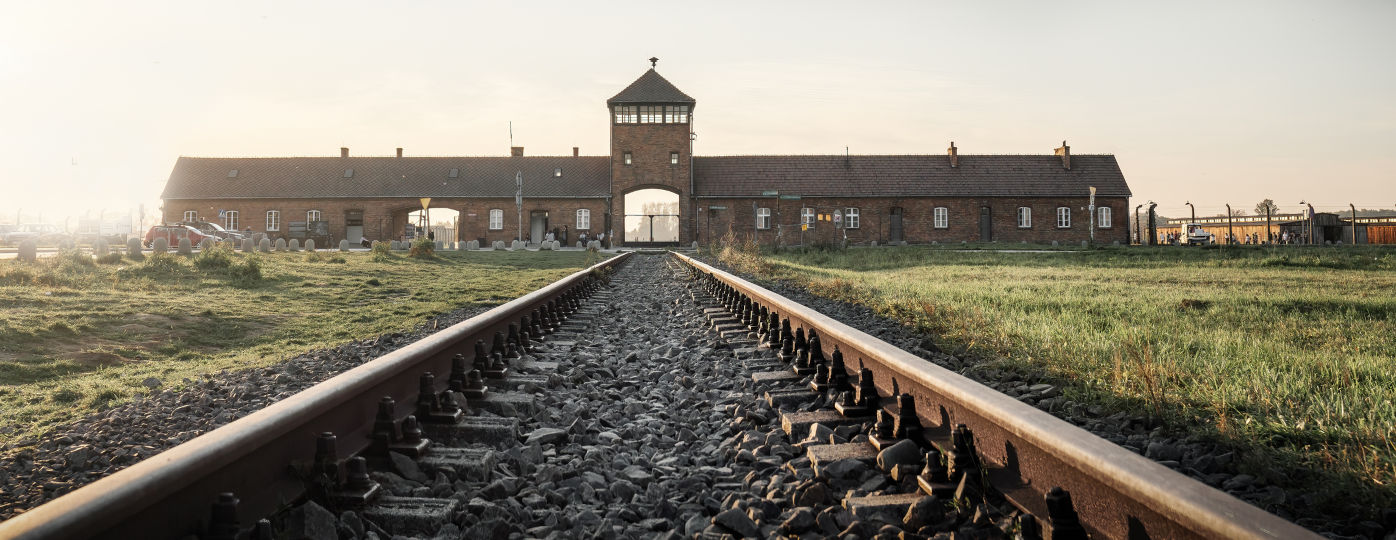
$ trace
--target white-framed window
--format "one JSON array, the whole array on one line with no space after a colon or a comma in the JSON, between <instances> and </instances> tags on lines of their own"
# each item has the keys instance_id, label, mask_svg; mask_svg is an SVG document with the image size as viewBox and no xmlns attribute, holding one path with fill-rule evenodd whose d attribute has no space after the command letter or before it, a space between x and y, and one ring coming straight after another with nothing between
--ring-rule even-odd
<instances>
[{"instance_id":1,"label":"white-framed window","mask_svg":"<svg viewBox=\"0 0 1396 540\"><path fill-rule=\"evenodd\" d=\"M238 211L229 210L224 212L224 220L223 227L228 230L238 230L239 226L239 220Z\"/></svg>"},{"instance_id":2,"label":"white-framed window","mask_svg":"<svg viewBox=\"0 0 1396 540\"><path fill-rule=\"evenodd\" d=\"M279 231L281 224L281 215L279 211L275 210L269 210L266 215L266 231L271 232Z\"/></svg>"},{"instance_id":3,"label":"white-framed window","mask_svg":"<svg viewBox=\"0 0 1396 540\"><path fill-rule=\"evenodd\" d=\"M757 208L756 213L756 225L757 229L765 230L771 228L770 218L771 218L771 208Z\"/></svg>"},{"instance_id":4,"label":"white-framed window","mask_svg":"<svg viewBox=\"0 0 1396 540\"><path fill-rule=\"evenodd\" d=\"M1057 207L1057 228L1071 228L1071 209L1068 207Z\"/></svg>"},{"instance_id":5,"label":"white-framed window","mask_svg":"<svg viewBox=\"0 0 1396 540\"><path fill-rule=\"evenodd\" d=\"M590 209L578 209L576 212L576 223L575 228L579 230L586 230L590 229Z\"/></svg>"},{"instance_id":6,"label":"white-framed window","mask_svg":"<svg viewBox=\"0 0 1396 540\"><path fill-rule=\"evenodd\" d=\"M845 228L852 229L857 229L860 225L860 213L859 208L850 207L845 209L845 211L843 219Z\"/></svg>"},{"instance_id":7,"label":"white-framed window","mask_svg":"<svg viewBox=\"0 0 1396 540\"><path fill-rule=\"evenodd\" d=\"M183 221L189 222L198 221L198 216L197 211L192 210L188 210L183 212Z\"/></svg>"},{"instance_id":8,"label":"white-framed window","mask_svg":"<svg viewBox=\"0 0 1396 540\"><path fill-rule=\"evenodd\" d=\"M1031 209L1030 207L1018 207L1017 213L1018 225L1019 228L1031 228L1032 224Z\"/></svg>"},{"instance_id":9,"label":"white-framed window","mask_svg":"<svg viewBox=\"0 0 1396 540\"><path fill-rule=\"evenodd\" d=\"M491 209L489 212L489 221L488 226L490 230L502 230L503 226L503 209Z\"/></svg>"},{"instance_id":10,"label":"white-framed window","mask_svg":"<svg viewBox=\"0 0 1396 540\"><path fill-rule=\"evenodd\" d=\"M628 166L633 164L633 157L632 153L627 151L623 153L623 164Z\"/></svg>"},{"instance_id":11,"label":"white-framed window","mask_svg":"<svg viewBox=\"0 0 1396 540\"><path fill-rule=\"evenodd\" d=\"M321 211L317 210L311 210L307 212L306 220L308 224L310 222L321 221L322 215Z\"/></svg>"},{"instance_id":12,"label":"white-framed window","mask_svg":"<svg viewBox=\"0 0 1396 540\"><path fill-rule=\"evenodd\" d=\"M942 229L948 228L948 207L935 207L933 211L933 228Z\"/></svg>"},{"instance_id":13,"label":"white-framed window","mask_svg":"<svg viewBox=\"0 0 1396 540\"><path fill-rule=\"evenodd\" d=\"M639 123L645 124L660 123L664 123L664 106L656 105L651 106L647 105L643 105L639 107Z\"/></svg>"},{"instance_id":14,"label":"white-framed window","mask_svg":"<svg viewBox=\"0 0 1396 540\"><path fill-rule=\"evenodd\" d=\"M1112 208L1107 206L1102 206L1097 208L1098 218L1097 226L1101 228L1111 228Z\"/></svg>"},{"instance_id":15,"label":"white-framed window","mask_svg":"<svg viewBox=\"0 0 1396 540\"><path fill-rule=\"evenodd\" d=\"M803 207L801 210L801 224L808 225L812 228L815 224L816 218L814 209L809 207Z\"/></svg>"},{"instance_id":16,"label":"white-framed window","mask_svg":"<svg viewBox=\"0 0 1396 540\"><path fill-rule=\"evenodd\" d=\"M670 151L670 165L679 165L679 153Z\"/></svg>"}]
</instances>

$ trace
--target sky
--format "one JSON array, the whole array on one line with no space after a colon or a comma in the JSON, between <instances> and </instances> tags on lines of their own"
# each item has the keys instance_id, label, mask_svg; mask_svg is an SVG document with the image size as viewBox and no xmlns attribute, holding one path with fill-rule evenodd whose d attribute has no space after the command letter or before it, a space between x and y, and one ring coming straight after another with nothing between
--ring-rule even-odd
<instances>
[{"instance_id":1,"label":"sky","mask_svg":"<svg viewBox=\"0 0 1396 540\"><path fill-rule=\"evenodd\" d=\"M953 140L962 154L1049 154L1065 139L1075 154L1115 154L1134 195L1133 204L1156 201L1161 215L1186 216L1191 201L1200 215L1221 213L1227 203L1250 212L1261 199L1272 198L1283 211L1298 211L1302 199L1323 210L1396 207L1396 1L1054 2L496 2L428 1L403 2L13 2L0 25L0 220L59 223L87 212L127 213L142 205L154 215L164 183L178 156L334 156L344 146L354 155L478 155L506 155L512 139L530 155L566 155L577 145L584 155L606 155L608 142L606 100L642 74L655 55L660 73L695 99L696 155L811 154L942 154Z\"/></svg>"}]
</instances>

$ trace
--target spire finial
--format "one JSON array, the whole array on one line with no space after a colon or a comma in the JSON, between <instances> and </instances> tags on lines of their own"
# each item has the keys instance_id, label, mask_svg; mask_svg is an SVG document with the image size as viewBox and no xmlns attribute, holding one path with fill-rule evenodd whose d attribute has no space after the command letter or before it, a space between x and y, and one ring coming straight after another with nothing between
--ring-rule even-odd
<instances>
[{"instance_id":1,"label":"spire finial","mask_svg":"<svg viewBox=\"0 0 1396 540\"><path fill-rule=\"evenodd\" d=\"M656 57L652 57L648 60L652 63L652 68L655 68L657 64L658 58Z\"/></svg>"}]
</instances>

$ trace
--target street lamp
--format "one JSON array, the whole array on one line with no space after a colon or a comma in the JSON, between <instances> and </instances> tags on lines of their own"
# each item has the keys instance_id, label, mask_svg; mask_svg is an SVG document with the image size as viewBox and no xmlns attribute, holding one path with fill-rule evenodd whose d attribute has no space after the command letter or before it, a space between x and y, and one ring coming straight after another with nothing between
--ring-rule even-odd
<instances>
[{"instance_id":1,"label":"street lamp","mask_svg":"<svg viewBox=\"0 0 1396 540\"><path fill-rule=\"evenodd\" d=\"M1195 209L1195 208L1192 203L1188 202L1184 203L1189 206L1191 210L1191 217L1190 221L1194 222L1195 223L1196 222Z\"/></svg>"}]
</instances>

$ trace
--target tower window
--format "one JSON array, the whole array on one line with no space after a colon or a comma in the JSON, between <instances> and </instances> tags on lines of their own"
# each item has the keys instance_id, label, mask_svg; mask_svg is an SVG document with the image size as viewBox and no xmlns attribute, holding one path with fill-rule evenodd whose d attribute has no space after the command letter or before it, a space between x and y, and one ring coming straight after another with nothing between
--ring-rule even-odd
<instances>
[{"instance_id":1,"label":"tower window","mask_svg":"<svg viewBox=\"0 0 1396 540\"><path fill-rule=\"evenodd\" d=\"M688 123L688 106L666 106L664 123L675 123L679 124Z\"/></svg>"},{"instance_id":2,"label":"tower window","mask_svg":"<svg viewBox=\"0 0 1396 540\"><path fill-rule=\"evenodd\" d=\"M679 165L679 152L670 152L670 165Z\"/></svg>"},{"instance_id":3,"label":"tower window","mask_svg":"<svg viewBox=\"0 0 1396 540\"><path fill-rule=\"evenodd\" d=\"M233 169L231 170L230 170L227 176L229 178L237 178L239 171L238 169Z\"/></svg>"},{"instance_id":4,"label":"tower window","mask_svg":"<svg viewBox=\"0 0 1396 540\"><path fill-rule=\"evenodd\" d=\"M639 106L639 123L645 124L663 123L664 119L664 106L652 105L654 106Z\"/></svg>"},{"instance_id":5,"label":"tower window","mask_svg":"<svg viewBox=\"0 0 1396 540\"><path fill-rule=\"evenodd\" d=\"M448 174L449 179L450 178L458 178L459 176L459 169L457 168L451 168Z\"/></svg>"},{"instance_id":6,"label":"tower window","mask_svg":"<svg viewBox=\"0 0 1396 540\"><path fill-rule=\"evenodd\" d=\"M637 106L622 105L622 106L615 106L615 122L618 124L629 124L637 122Z\"/></svg>"},{"instance_id":7,"label":"tower window","mask_svg":"<svg viewBox=\"0 0 1396 540\"><path fill-rule=\"evenodd\" d=\"M560 168L555 168L554 175L556 177L561 177L562 175L562 169Z\"/></svg>"},{"instance_id":8,"label":"tower window","mask_svg":"<svg viewBox=\"0 0 1396 540\"><path fill-rule=\"evenodd\" d=\"M633 164L632 153L627 151L623 153L623 164L628 166Z\"/></svg>"}]
</instances>

